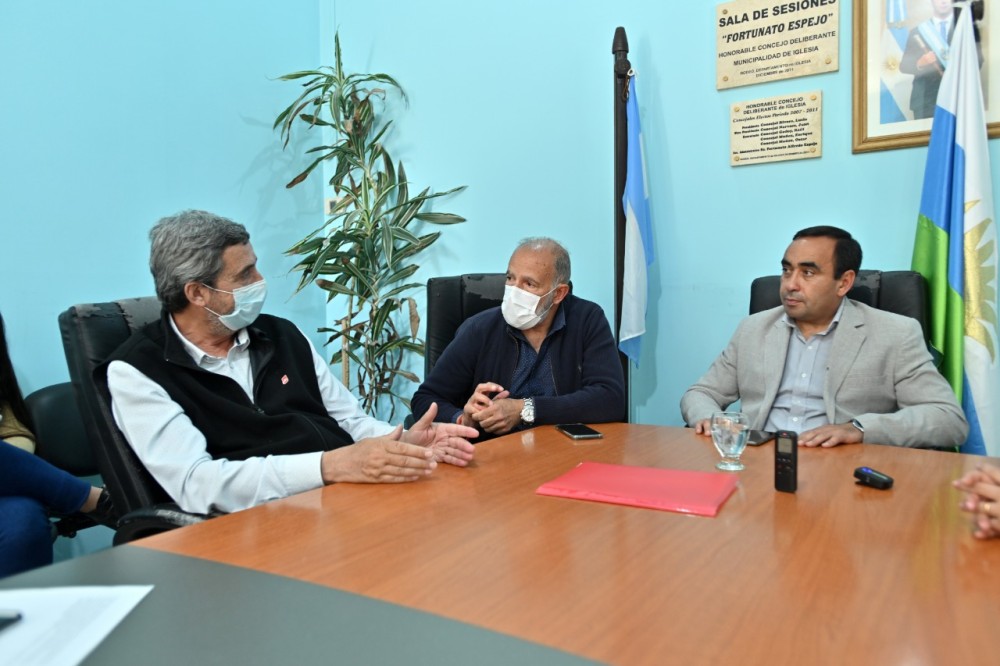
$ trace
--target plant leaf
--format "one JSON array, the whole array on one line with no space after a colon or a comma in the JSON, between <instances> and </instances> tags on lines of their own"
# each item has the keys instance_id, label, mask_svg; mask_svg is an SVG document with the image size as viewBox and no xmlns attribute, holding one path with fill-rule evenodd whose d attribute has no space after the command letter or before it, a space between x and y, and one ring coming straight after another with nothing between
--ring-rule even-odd
<instances>
[{"instance_id":1,"label":"plant leaf","mask_svg":"<svg viewBox=\"0 0 1000 666\"><path fill-rule=\"evenodd\" d=\"M432 213L419 213L415 215L416 219L426 222L445 225L450 224L455 224L465 222L466 218L456 215L448 213Z\"/></svg>"},{"instance_id":2,"label":"plant leaf","mask_svg":"<svg viewBox=\"0 0 1000 666\"><path fill-rule=\"evenodd\" d=\"M408 297L405 299L409 308L409 318L411 334L411 337L416 338L419 330L420 318L415 299Z\"/></svg>"},{"instance_id":3,"label":"plant leaf","mask_svg":"<svg viewBox=\"0 0 1000 666\"><path fill-rule=\"evenodd\" d=\"M354 292L348 288L335 282L334 282L319 278L318 278L313 281L321 288L332 293L350 295Z\"/></svg>"},{"instance_id":4,"label":"plant leaf","mask_svg":"<svg viewBox=\"0 0 1000 666\"><path fill-rule=\"evenodd\" d=\"M394 287L381 295L381 298L386 299L394 298L405 292L426 286L423 283L411 282Z\"/></svg>"}]
</instances>

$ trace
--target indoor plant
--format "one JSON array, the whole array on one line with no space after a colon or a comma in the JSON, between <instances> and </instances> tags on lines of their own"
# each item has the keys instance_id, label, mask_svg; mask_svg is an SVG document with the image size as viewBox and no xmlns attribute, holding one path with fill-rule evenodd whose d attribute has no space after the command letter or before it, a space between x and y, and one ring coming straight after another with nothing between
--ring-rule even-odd
<instances>
[{"instance_id":1,"label":"indoor plant","mask_svg":"<svg viewBox=\"0 0 1000 666\"><path fill-rule=\"evenodd\" d=\"M386 74L345 74L338 33L335 38L335 65L281 76L280 81L300 81L304 91L274 120L286 148L295 127L319 131L324 142L305 151L315 156L312 162L286 185L290 188L304 181L317 168L327 165L333 170L328 183L333 189L333 201L326 222L286 252L301 258L294 269L302 272L297 291L314 282L328 293L328 301L343 296L343 314L337 317L333 326L320 329L331 334L326 344L341 343L330 363L341 363L344 384L357 390L365 410L372 414L387 395L391 419L400 400L408 407L410 401L395 391L395 383L400 377L416 383L420 379L404 367L407 354L423 355L422 341L417 337L420 321L414 299L408 294L423 284L408 281L419 268L412 259L438 239L440 231L421 235L412 227L414 220L442 225L465 221L455 214L425 211L428 201L465 189L461 187L433 194L427 188L412 196L402 162L395 163L382 142L392 123L379 119L378 110L385 106L386 88L396 89L404 102L406 94L394 78ZM400 314L406 314L408 323L400 326ZM353 386L350 381L352 362L356 380Z\"/></svg>"}]
</instances>

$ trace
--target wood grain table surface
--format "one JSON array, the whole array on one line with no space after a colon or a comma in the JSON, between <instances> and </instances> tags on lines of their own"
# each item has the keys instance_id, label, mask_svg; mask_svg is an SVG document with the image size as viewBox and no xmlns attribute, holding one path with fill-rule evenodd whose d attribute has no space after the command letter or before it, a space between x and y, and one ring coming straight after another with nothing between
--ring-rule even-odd
<instances>
[{"instance_id":1,"label":"wood grain table surface","mask_svg":"<svg viewBox=\"0 0 1000 666\"><path fill-rule=\"evenodd\" d=\"M573 443L549 425L480 444L470 468L439 467L431 477L408 485L334 485L140 541L136 545L292 577L439 614L609 663L874 664L1000 664L1000 650L993 634L1000 625L1000 542L973 539L969 518L958 510L960 495L949 483L982 458L949 453L870 445L845 446L827 450L799 449L799 492L787 495L773 490L773 443L747 449L737 489L714 518L536 495L537 487L587 460L628 465L711 471L719 457L709 439L682 428L600 423L605 439ZM895 487L885 492L854 484L853 469L864 464L895 477Z\"/></svg>"}]
</instances>

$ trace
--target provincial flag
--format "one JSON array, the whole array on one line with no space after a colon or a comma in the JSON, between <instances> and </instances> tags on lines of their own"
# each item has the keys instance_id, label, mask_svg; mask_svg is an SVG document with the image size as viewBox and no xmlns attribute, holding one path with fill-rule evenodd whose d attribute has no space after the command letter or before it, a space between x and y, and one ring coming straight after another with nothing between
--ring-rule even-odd
<instances>
[{"instance_id":1,"label":"provincial flag","mask_svg":"<svg viewBox=\"0 0 1000 666\"><path fill-rule=\"evenodd\" d=\"M627 130L626 180L622 202L625 215L625 238L621 322L619 334L619 349L637 366L640 358L642 337L646 330L647 293L648 285L647 269L654 259L651 224L649 219L648 190L635 84L635 71L630 71L626 106Z\"/></svg>"},{"instance_id":2,"label":"provincial flag","mask_svg":"<svg viewBox=\"0 0 1000 666\"><path fill-rule=\"evenodd\" d=\"M994 217L991 175L979 65L970 9L964 6L952 38L950 62L940 86L929 145L913 255L912 267L927 278L930 290L931 344L942 355L941 372L952 386L969 421L970 435L962 450L969 453L1000 455L1000 371L997 360L998 319L997 314L997 232Z\"/></svg>"}]
</instances>

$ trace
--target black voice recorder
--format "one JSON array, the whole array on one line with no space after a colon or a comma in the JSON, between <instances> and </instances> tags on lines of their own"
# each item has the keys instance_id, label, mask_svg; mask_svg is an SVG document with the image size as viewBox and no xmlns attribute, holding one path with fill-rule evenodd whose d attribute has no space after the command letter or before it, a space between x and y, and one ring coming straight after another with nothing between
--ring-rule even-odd
<instances>
[{"instance_id":1,"label":"black voice recorder","mask_svg":"<svg viewBox=\"0 0 1000 666\"><path fill-rule=\"evenodd\" d=\"M775 490L794 493L797 489L797 433L783 430L775 433L775 456L774 460L775 480Z\"/></svg>"}]
</instances>

